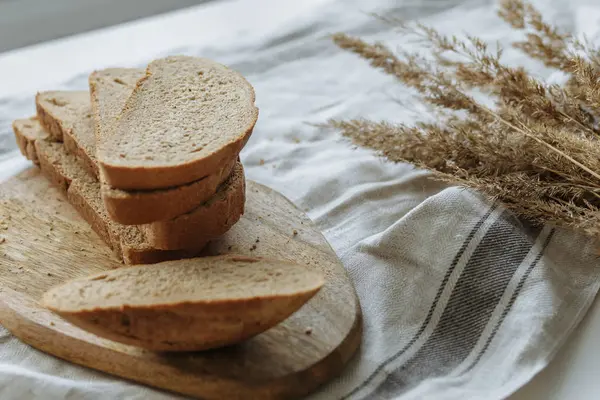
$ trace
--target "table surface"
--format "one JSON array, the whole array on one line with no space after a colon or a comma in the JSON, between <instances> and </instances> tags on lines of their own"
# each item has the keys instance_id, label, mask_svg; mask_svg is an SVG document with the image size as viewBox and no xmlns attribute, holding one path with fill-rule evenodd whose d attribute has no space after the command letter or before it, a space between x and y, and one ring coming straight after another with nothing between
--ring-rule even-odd
<instances>
[{"instance_id":1,"label":"table surface","mask_svg":"<svg viewBox=\"0 0 600 400\"><path fill-rule=\"evenodd\" d=\"M14 49L63 37L125 22L203 3L210 0L89 0L83 1L79 0L0 0L0 52L8 51Z\"/></svg>"},{"instance_id":2,"label":"table surface","mask_svg":"<svg viewBox=\"0 0 600 400\"><path fill-rule=\"evenodd\" d=\"M280 2L276 0L260 0L254 1L235 0L214 3L161 15L0 54L0 98L52 89L76 75L94 69L117 65L136 65L151 57L173 49L197 44L200 37L202 42L233 41L244 41L285 24L287 20L295 15L294 8L300 9L326 0L308 0L301 2ZM600 356L600 306L597 298L581 324L560 349L551 363L530 382L513 395L510 399L597 399L600 392L600 381L595 374ZM0 160L1 175L8 173L8 169L19 170L23 165L22 158L9 162ZM260 19L276 20L277 24L259 24ZM231 7L237 12L230 14L226 11ZM66 60L62 55L73 55ZM233 29L223 29L224 25ZM42 65L44 73L39 73Z\"/></svg>"}]
</instances>

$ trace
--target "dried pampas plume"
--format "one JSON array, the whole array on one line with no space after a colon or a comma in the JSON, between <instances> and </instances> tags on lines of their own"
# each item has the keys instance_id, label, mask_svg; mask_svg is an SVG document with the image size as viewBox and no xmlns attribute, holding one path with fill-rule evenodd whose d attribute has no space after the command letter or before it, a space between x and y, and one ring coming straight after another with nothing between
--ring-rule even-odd
<instances>
[{"instance_id":1,"label":"dried pampas plume","mask_svg":"<svg viewBox=\"0 0 600 400\"><path fill-rule=\"evenodd\" d=\"M426 58L416 54L394 52L381 43L370 43L342 33L333 36L334 42L341 48L357 54L375 67L416 91L422 101L443 112L446 117L439 123L421 122L414 125L395 124L368 120L331 120L328 125L339 130L357 145L372 149L393 162L407 162L432 171L435 178L477 190L494 199L498 199L520 216L536 223L549 223L578 230L589 235L600 235L600 131L597 124L600 107L600 52L545 22L537 10L521 0L501 0L498 14L515 29L524 31L524 40L512 45L547 66L568 73L570 78L565 86L551 85L530 75L524 69L507 65L501 61L502 49L491 51L486 43L476 37L468 36L464 39L443 35L428 26L381 18L386 23L393 24L403 32L420 40L431 48L432 58ZM472 97L473 89L494 99L493 106L488 106Z\"/></svg>"}]
</instances>

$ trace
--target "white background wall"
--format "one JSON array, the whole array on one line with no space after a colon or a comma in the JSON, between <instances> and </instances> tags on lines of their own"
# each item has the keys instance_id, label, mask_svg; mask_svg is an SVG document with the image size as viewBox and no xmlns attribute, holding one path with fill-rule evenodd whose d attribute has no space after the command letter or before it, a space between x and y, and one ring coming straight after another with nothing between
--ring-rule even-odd
<instances>
[{"instance_id":1,"label":"white background wall","mask_svg":"<svg viewBox=\"0 0 600 400\"><path fill-rule=\"evenodd\" d=\"M0 0L0 52L66 36L128 21L202 3L211 0Z\"/></svg>"}]
</instances>

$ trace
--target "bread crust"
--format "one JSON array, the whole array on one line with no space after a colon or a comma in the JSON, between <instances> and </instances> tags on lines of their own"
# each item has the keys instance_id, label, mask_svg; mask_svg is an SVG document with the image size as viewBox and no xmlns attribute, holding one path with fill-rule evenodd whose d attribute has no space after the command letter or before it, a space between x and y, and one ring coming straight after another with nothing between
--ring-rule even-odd
<instances>
[{"instance_id":1,"label":"bread crust","mask_svg":"<svg viewBox=\"0 0 600 400\"><path fill-rule=\"evenodd\" d=\"M102 185L101 192L104 203L109 214L114 221L127 225L137 225L169 220L193 210L206 201L215 194L219 185L225 181L232 171L236 161L231 161L215 173L192 183L167 189L159 189L143 191L128 191L112 188L107 185Z\"/></svg>"}]
</instances>

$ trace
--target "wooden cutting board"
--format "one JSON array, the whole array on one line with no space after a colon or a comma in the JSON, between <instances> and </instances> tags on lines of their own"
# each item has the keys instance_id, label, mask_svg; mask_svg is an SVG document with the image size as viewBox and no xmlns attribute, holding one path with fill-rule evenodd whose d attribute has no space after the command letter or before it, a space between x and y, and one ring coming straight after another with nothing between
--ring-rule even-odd
<instances>
[{"instance_id":1,"label":"wooden cutting board","mask_svg":"<svg viewBox=\"0 0 600 400\"><path fill-rule=\"evenodd\" d=\"M25 343L65 360L149 385L191 396L210 399L271 399L294 398L307 394L339 374L360 344L361 334L361 317L359 303L352 285L342 265L325 239L306 216L279 193L253 182L247 182L247 202L245 215L226 236L210 244L205 253L211 255L230 253L281 258L301 262L324 273L327 282L319 293L300 310L278 326L240 345L224 349L196 353L158 354L99 338L71 325L38 305L37 301L47 289L66 280L121 266L106 246L67 202L64 196L44 179L36 168L32 168L0 185L0 323Z\"/></svg>"}]
</instances>

